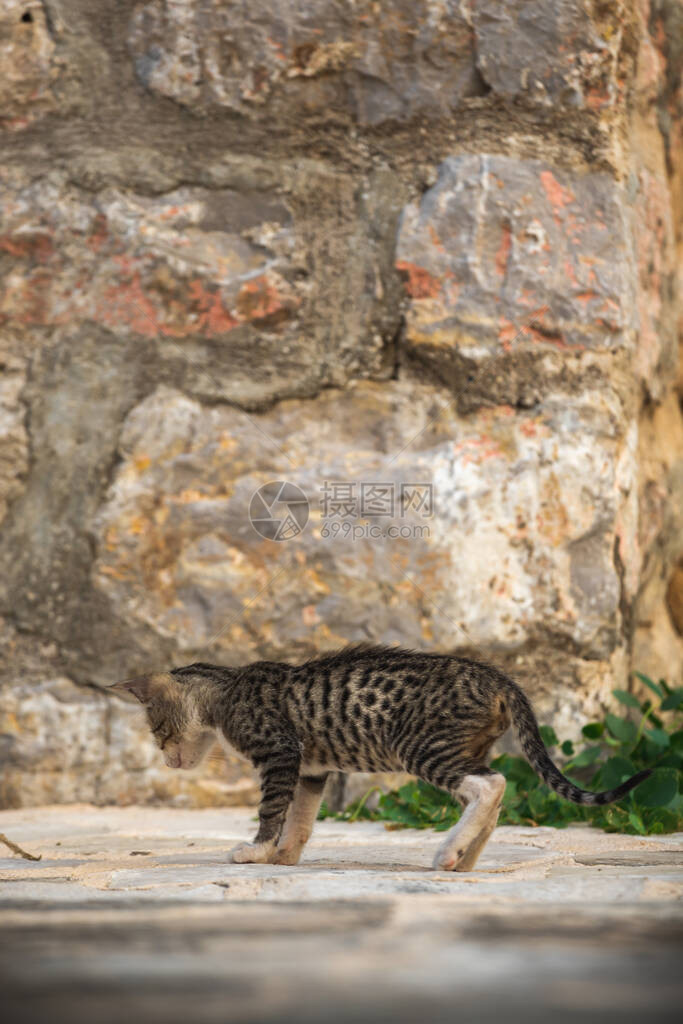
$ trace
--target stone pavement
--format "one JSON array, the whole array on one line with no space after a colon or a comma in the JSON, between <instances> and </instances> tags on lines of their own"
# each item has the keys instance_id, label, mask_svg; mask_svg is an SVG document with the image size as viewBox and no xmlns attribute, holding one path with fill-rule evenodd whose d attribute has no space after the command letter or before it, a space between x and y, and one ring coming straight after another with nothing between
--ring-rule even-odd
<instances>
[{"instance_id":1,"label":"stone pavement","mask_svg":"<svg viewBox=\"0 0 683 1024\"><path fill-rule=\"evenodd\" d=\"M253 831L254 809L188 810L153 808L97 808L79 805L0 812L0 831L42 860L31 863L0 847L0 977L3 1024L143 1021L184 1022L365 1022L464 1021L495 1022L680 1020L683 922L683 835L647 838L608 835L592 829L498 828L474 873L437 873L428 866L440 837L430 832L388 831L381 824L321 822L298 867L231 865L226 850Z\"/></svg>"}]
</instances>

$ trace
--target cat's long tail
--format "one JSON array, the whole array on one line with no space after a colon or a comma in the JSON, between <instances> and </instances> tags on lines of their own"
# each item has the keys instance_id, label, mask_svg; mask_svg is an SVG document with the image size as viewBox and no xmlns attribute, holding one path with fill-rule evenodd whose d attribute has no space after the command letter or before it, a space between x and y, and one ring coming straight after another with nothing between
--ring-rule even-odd
<instances>
[{"instance_id":1,"label":"cat's long tail","mask_svg":"<svg viewBox=\"0 0 683 1024\"><path fill-rule=\"evenodd\" d=\"M614 789L597 793L593 793L579 788L563 775L551 759L541 737L537 721L529 700L520 688L511 680L506 680L513 727L516 731L525 755L533 768L548 786L564 798L578 804L589 805L604 805L621 799L650 775L650 770L640 771Z\"/></svg>"}]
</instances>

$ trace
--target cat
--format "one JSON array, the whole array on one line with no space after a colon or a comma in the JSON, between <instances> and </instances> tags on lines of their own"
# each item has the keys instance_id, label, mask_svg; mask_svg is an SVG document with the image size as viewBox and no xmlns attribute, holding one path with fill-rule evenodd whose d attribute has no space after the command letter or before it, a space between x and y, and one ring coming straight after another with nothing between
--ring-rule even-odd
<instances>
[{"instance_id":1,"label":"cat","mask_svg":"<svg viewBox=\"0 0 683 1024\"><path fill-rule=\"evenodd\" d=\"M433 865L438 870L470 871L495 827L506 779L486 764L491 746L512 724L528 760L543 781L564 798L583 805L600 805L619 800L651 773L642 770L615 789L596 794L581 789L561 774L546 752L530 702L518 685L495 667L460 657L360 644L297 665L264 661L236 668L197 663L120 682L109 689L136 699L145 705L149 726L169 768L195 768L217 738L224 746L251 761L260 774L262 790L258 831L253 841L239 844L232 852L232 862L296 864L313 830L328 771L406 771L445 790L465 807L463 815L438 848Z\"/></svg>"}]
</instances>

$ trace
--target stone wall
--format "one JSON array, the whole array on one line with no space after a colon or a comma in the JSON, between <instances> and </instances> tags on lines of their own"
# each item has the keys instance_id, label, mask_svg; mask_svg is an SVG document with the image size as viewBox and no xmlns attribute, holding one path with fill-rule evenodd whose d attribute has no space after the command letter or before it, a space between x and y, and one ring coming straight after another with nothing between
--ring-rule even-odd
<instances>
[{"instance_id":1,"label":"stone wall","mask_svg":"<svg viewBox=\"0 0 683 1024\"><path fill-rule=\"evenodd\" d=\"M516 674L546 717L570 734L638 669L679 682L683 674L683 377L677 368L683 325L675 303L683 267L682 4L676 0L604 3L599 0L287 0L5 0L0 13L0 343L4 370L0 394L0 611L3 637L0 806L58 801L227 803L253 799L257 790L238 765L215 762L197 777L165 770L135 709L104 697L98 688L140 670L199 660L299 659L362 638L488 657ZM288 540L267 539L250 522L254 493L271 480L294 483L308 499L308 521L293 519Z\"/></svg>"}]
</instances>

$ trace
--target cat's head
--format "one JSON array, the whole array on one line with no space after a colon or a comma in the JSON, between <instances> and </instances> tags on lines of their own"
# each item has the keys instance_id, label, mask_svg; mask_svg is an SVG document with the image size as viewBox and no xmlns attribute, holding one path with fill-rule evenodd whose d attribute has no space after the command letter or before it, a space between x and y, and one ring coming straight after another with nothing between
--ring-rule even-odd
<instances>
[{"instance_id":1,"label":"cat's head","mask_svg":"<svg viewBox=\"0 0 683 1024\"><path fill-rule=\"evenodd\" d=\"M162 751L166 765L172 768L192 769L199 764L215 740L215 732L203 723L201 712L194 689L191 685L179 681L170 673L152 673L117 683L107 689L131 700L136 700L144 706L149 726L157 744Z\"/></svg>"}]
</instances>

